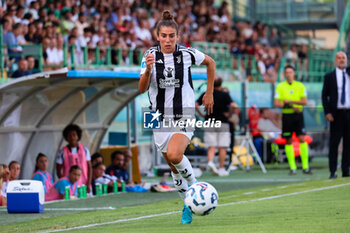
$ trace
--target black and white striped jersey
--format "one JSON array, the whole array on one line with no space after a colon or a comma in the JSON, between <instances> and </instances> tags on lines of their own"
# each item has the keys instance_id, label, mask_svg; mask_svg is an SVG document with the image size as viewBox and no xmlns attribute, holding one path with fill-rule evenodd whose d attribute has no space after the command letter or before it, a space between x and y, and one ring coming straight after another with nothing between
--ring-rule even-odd
<instances>
[{"instance_id":1,"label":"black and white striped jersey","mask_svg":"<svg viewBox=\"0 0 350 233\"><path fill-rule=\"evenodd\" d=\"M195 108L195 101L191 73L191 65L199 65L204 61L205 55L197 49L187 47L177 44L175 52L170 54L166 54L162 53L159 46L152 47L145 52L141 65L141 75L146 71L146 58L149 53L155 54L155 63L152 68L150 84L148 90L149 99L151 104L151 109L155 111L157 110L161 113L173 114L173 116L182 116L184 108ZM168 112L171 108L172 113Z\"/></svg>"}]
</instances>

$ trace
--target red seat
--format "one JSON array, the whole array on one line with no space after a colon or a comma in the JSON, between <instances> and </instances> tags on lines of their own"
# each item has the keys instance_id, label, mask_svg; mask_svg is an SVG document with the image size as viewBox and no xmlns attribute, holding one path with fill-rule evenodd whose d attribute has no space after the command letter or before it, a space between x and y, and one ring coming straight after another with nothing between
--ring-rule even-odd
<instances>
[{"instance_id":1,"label":"red seat","mask_svg":"<svg viewBox=\"0 0 350 233\"><path fill-rule=\"evenodd\" d=\"M299 138L297 137L295 133L293 133L292 136L293 141L292 143L294 150L295 157L299 156L300 154ZM284 138L278 138L274 140L274 144L275 143L278 145L285 145L286 143L286 139ZM305 135L305 141L308 145L312 142L313 138L308 135Z\"/></svg>"}]
</instances>

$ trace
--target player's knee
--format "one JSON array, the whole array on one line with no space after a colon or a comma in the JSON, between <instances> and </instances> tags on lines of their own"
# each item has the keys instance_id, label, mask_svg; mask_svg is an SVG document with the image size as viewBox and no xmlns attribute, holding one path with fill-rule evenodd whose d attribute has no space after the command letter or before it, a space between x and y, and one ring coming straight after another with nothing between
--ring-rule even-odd
<instances>
[{"instance_id":1,"label":"player's knee","mask_svg":"<svg viewBox=\"0 0 350 233\"><path fill-rule=\"evenodd\" d=\"M175 150L171 150L173 151L168 151L167 154L168 159L169 159L172 164L177 164L181 162L182 158L182 154L181 154Z\"/></svg>"}]
</instances>

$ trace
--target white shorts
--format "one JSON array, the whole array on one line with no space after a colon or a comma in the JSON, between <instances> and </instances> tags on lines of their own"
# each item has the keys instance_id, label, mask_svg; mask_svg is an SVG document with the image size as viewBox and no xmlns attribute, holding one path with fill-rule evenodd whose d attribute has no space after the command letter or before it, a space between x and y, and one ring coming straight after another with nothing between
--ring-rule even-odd
<instances>
[{"instance_id":1,"label":"white shorts","mask_svg":"<svg viewBox=\"0 0 350 233\"><path fill-rule=\"evenodd\" d=\"M205 131L204 134L204 141L206 146L208 147L212 146L219 147L229 147L231 142L231 134L229 128L229 124L227 123L222 123L221 127L219 128L214 128L209 130L211 131Z\"/></svg>"},{"instance_id":2,"label":"white shorts","mask_svg":"<svg viewBox=\"0 0 350 233\"><path fill-rule=\"evenodd\" d=\"M155 144L158 150L164 153L166 153L167 152L168 144L171 138L174 134L182 134L186 136L190 141L194 133L192 132L157 132L153 131L153 135Z\"/></svg>"}]
</instances>

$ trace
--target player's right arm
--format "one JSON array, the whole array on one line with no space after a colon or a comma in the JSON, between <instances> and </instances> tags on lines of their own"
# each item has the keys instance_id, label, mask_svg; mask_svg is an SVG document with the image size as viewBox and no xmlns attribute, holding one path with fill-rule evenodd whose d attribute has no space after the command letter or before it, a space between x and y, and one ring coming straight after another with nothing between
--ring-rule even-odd
<instances>
[{"instance_id":1,"label":"player's right arm","mask_svg":"<svg viewBox=\"0 0 350 233\"><path fill-rule=\"evenodd\" d=\"M144 57L141 64L141 75L139 83L139 91L142 93L146 92L148 89L150 81L153 65L155 63L155 59L154 54L150 53L148 53L148 54L145 59Z\"/></svg>"}]
</instances>

